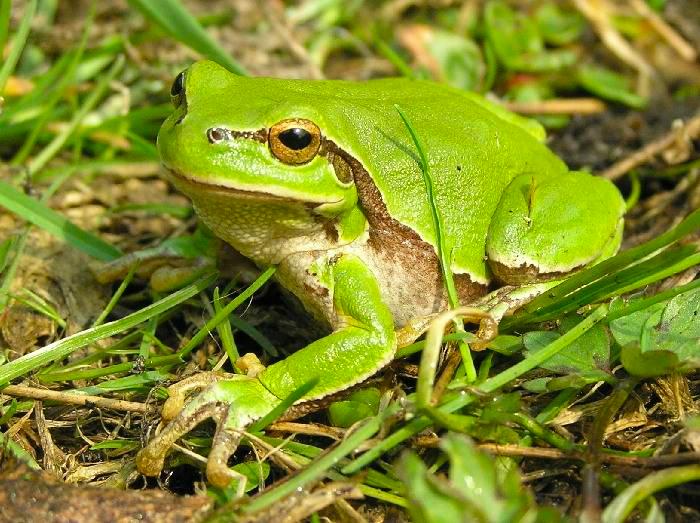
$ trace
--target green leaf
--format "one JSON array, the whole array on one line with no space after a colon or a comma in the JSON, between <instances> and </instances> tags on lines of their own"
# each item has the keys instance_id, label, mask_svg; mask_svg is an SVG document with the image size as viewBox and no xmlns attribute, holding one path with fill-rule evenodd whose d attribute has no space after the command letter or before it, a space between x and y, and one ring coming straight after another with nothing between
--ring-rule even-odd
<instances>
[{"instance_id":1,"label":"green leaf","mask_svg":"<svg viewBox=\"0 0 700 523\"><path fill-rule=\"evenodd\" d=\"M700 289L694 288L667 301L654 304L649 307L612 321L610 325L614 338L623 348L623 363L630 373L646 376L666 374L672 370L687 369L700 367ZM637 361L633 358L643 358L643 361Z\"/></svg>"},{"instance_id":2,"label":"green leaf","mask_svg":"<svg viewBox=\"0 0 700 523\"><path fill-rule=\"evenodd\" d=\"M653 318L652 324L655 325L660 319L667 302L662 302L633 313L614 320L610 322L610 328L614 339L619 345L624 346L633 343L640 343L645 326Z\"/></svg>"},{"instance_id":3,"label":"green leaf","mask_svg":"<svg viewBox=\"0 0 700 523\"><path fill-rule=\"evenodd\" d=\"M673 353L666 351L656 351L642 352L638 344L630 344L622 347L620 358L625 369L630 375L641 377L655 377L669 374L677 370L679 366L678 357Z\"/></svg>"},{"instance_id":4,"label":"green leaf","mask_svg":"<svg viewBox=\"0 0 700 523\"><path fill-rule=\"evenodd\" d=\"M568 44L578 40L585 25L584 19L575 11L562 9L556 2L549 2L540 6L535 13L535 21L544 40L549 43L557 46Z\"/></svg>"},{"instance_id":5,"label":"green leaf","mask_svg":"<svg viewBox=\"0 0 700 523\"><path fill-rule=\"evenodd\" d=\"M244 68L231 57L206 31L178 0L129 0L129 4L140 11L145 17L165 31L169 35L236 74L246 76L247 74Z\"/></svg>"},{"instance_id":6,"label":"green leaf","mask_svg":"<svg viewBox=\"0 0 700 523\"><path fill-rule=\"evenodd\" d=\"M604 325L597 324L562 350L544 362L541 367L564 375L575 373L587 373L594 370L608 370L610 361L610 341ZM558 338L576 324L579 320L574 314L564 318L559 328L559 332L549 331L533 331L526 334L523 339L527 354L535 354Z\"/></svg>"},{"instance_id":7,"label":"green leaf","mask_svg":"<svg viewBox=\"0 0 700 523\"><path fill-rule=\"evenodd\" d=\"M681 361L688 362L694 361L700 364L700 289L682 294L671 299L664 310L660 322L652 331L655 335L653 340L655 345L654 350L668 350L677 355Z\"/></svg>"},{"instance_id":8,"label":"green leaf","mask_svg":"<svg viewBox=\"0 0 700 523\"><path fill-rule=\"evenodd\" d=\"M455 87L466 90L475 91L480 90L482 80L485 74L485 65L482 58L480 48L471 39L443 30L430 29L425 44L427 51L439 66L442 77L437 80L442 80Z\"/></svg>"},{"instance_id":9,"label":"green leaf","mask_svg":"<svg viewBox=\"0 0 700 523\"><path fill-rule=\"evenodd\" d=\"M356 391L349 395L348 400L333 402L328 408L328 413L330 421L333 426L347 428L361 420L377 414L381 395L379 389L372 387L368 387Z\"/></svg>"},{"instance_id":10,"label":"green leaf","mask_svg":"<svg viewBox=\"0 0 700 523\"><path fill-rule=\"evenodd\" d=\"M430 474L427 468L415 453L407 453L403 457L399 466L398 475L404 481L405 494L409 502L409 512L413 521L417 523L450 523L468 521L479 521L469 507L465 507L461 500L449 492L449 488Z\"/></svg>"},{"instance_id":11,"label":"green leaf","mask_svg":"<svg viewBox=\"0 0 700 523\"><path fill-rule=\"evenodd\" d=\"M486 6L484 13L484 23L487 39L499 60L507 69L515 71L537 72L556 71L574 64L577 59L576 53L566 50L545 51L543 39L538 27L532 19L516 12L503 2L497 1L491 1Z\"/></svg>"},{"instance_id":12,"label":"green leaf","mask_svg":"<svg viewBox=\"0 0 700 523\"><path fill-rule=\"evenodd\" d=\"M594 94L608 100L621 103L634 108L642 108L647 105L648 100L631 91L631 83L629 79L613 71L602 67L589 65L580 67L577 72L578 83L585 89Z\"/></svg>"},{"instance_id":13,"label":"green leaf","mask_svg":"<svg viewBox=\"0 0 700 523\"><path fill-rule=\"evenodd\" d=\"M405 482L405 490L409 503L409 511L414 521L421 523L481 522L486 523L520 523L536 521L560 522L561 518L557 512L546 509L539 511L530 492L521 485L518 471L511 460L497 460L477 449L469 438L449 432L442 440L440 445L449 460L448 479L441 475L433 475L414 452L405 453L398 468L399 477Z\"/></svg>"}]
</instances>

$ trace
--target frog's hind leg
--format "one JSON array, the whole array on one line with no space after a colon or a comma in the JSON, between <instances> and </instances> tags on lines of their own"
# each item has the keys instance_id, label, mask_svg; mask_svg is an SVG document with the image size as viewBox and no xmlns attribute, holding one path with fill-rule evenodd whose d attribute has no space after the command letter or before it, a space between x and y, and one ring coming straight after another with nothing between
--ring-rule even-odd
<instances>
[{"instance_id":1,"label":"frog's hind leg","mask_svg":"<svg viewBox=\"0 0 700 523\"><path fill-rule=\"evenodd\" d=\"M492 218L487 237L486 250L490 268L501 283L518 286L563 278L571 272L594 263L612 255L617 251L621 240L625 203L616 187L608 180L581 172L572 172L545 178L530 174L524 174L514 178L504 192Z\"/></svg>"}]
</instances>

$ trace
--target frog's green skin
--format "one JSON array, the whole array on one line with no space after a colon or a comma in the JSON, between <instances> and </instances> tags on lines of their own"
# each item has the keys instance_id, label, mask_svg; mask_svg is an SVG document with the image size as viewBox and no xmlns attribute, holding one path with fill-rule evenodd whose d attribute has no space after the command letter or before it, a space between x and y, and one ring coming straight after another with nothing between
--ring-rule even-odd
<instances>
[{"instance_id":1,"label":"frog's green skin","mask_svg":"<svg viewBox=\"0 0 700 523\"><path fill-rule=\"evenodd\" d=\"M437 207L444 224L445 240L461 303L471 302L498 284L518 285L554 279L613 254L620 244L624 203L617 189L607 180L572 171L544 145L542 128L471 94L428 82L403 79L376 80L365 83L244 78L233 75L210 61L194 63L174 84L175 111L164 123L158 138L159 154L175 186L191 198L199 216L215 234L260 266L277 265L276 279L334 332L256 375L217 382L190 402L184 412L139 454L139 469L151 475L161 470L166 449L201 416L215 416L219 427L208 471L210 480L226 483L225 460L235 447L233 432L267 411L301 385L316 377L320 380L305 399L320 398L363 381L391 360L396 349L395 329L446 307L431 212L414 144L394 105L399 105L406 114L427 153ZM306 127L311 144L295 151L280 144L279 129ZM179 391L167 409L171 413L185 401ZM230 406L210 412L217 400Z\"/></svg>"}]
</instances>

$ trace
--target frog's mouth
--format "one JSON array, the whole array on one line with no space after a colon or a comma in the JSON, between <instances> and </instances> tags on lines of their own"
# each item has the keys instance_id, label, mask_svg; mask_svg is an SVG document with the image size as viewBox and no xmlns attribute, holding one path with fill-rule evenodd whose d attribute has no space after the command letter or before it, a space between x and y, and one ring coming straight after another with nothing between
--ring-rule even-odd
<instances>
[{"instance_id":1,"label":"frog's mouth","mask_svg":"<svg viewBox=\"0 0 700 523\"><path fill-rule=\"evenodd\" d=\"M229 196L233 199L240 199L280 203L286 203L292 205L303 205L308 208L314 209L320 206L331 204L339 204L343 200L318 202L305 201L291 197L276 195L268 192L240 189L209 182L199 180L184 174L168 166L164 166L167 177L175 187L186 195L192 197L202 194L215 195L225 195Z\"/></svg>"}]
</instances>

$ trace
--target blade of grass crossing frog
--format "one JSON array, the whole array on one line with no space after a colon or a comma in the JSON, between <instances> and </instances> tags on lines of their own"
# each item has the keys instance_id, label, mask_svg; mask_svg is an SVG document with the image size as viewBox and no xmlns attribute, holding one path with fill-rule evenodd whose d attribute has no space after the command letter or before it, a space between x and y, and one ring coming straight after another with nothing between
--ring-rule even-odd
<instances>
[{"instance_id":1,"label":"blade of grass crossing frog","mask_svg":"<svg viewBox=\"0 0 700 523\"><path fill-rule=\"evenodd\" d=\"M178 0L162 0L155 2L148 0L129 0L129 4L140 11L142 15L155 24L175 39L225 67L232 73L247 77L247 71L226 52L209 34Z\"/></svg>"},{"instance_id":2,"label":"blade of grass crossing frog","mask_svg":"<svg viewBox=\"0 0 700 523\"><path fill-rule=\"evenodd\" d=\"M36 11L37 4L37 0L31 0L25 5L25 10L15 34L11 39L11 45L9 51L5 57L3 64L0 68L0 93L4 92L6 84L10 76L14 71L26 43L31 27L31 22ZM6 0L2 3L10 3Z\"/></svg>"},{"instance_id":3,"label":"blade of grass crossing frog","mask_svg":"<svg viewBox=\"0 0 700 523\"><path fill-rule=\"evenodd\" d=\"M573 328L538 352L533 354L515 365L478 385L476 389L482 393L492 393L511 381L536 367L563 349L586 332L600 321L604 319L608 309L607 305L601 305ZM423 430L431 426L431 421L423 416L419 416L394 432L341 470L345 474L354 474L371 463L389 450ZM452 413L468 405L476 400L476 396L463 391L447 395L445 401L437 408L446 413ZM463 381L454 381L453 386L469 385Z\"/></svg>"},{"instance_id":4,"label":"blade of grass crossing frog","mask_svg":"<svg viewBox=\"0 0 700 523\"><path fill-rule=\"evenodd\" d=\"M426 153L416 132L406 115L399 105L394 106L407 129L418 152L420 161L420 167L432 216L433 226L437 243L437 253L445 287L447 292L450 308L454 309L460 306L451 268L450 253L447 252L442 219L440 212L435 202L433 184L429 168L429 164ZM477 376L469 348L461 339L458 343L467 378L470 382L474 382ZM461 317L456 317L453 320L457 331L465 331Z\"/></svg>"},{"instance_id":5,"label":"blade of grass crossing frog","mask_svg":"<svg viewBox=\"0 0 700 523\"><path fill-rule=\"evenodd\" d=\"M35 370L53 361L64 358L76 350L134 327L184 302L205 289L214 281L215 275L211 274L201 278L192 284L144 308L121 319L98 326L78 333L50 344L42 348L27 354L0 367L0 388L12 380Z\"/></svg>"},{"instance_id":6,"label":"blade of grass crossing frog","mask_svg":"<svg viewBox=\"0 0 700 523\"><path fill-rule=\"evenodd\" d=\"M47 207L39 201L27 196L8 183L0 181L0 205L14 213L21 218L43 229L66 242L70 245L101 261L109 261L118 258L122 253L115 247L86 231L76 226L62 215Z\"/></svg>"}]
</instances>

